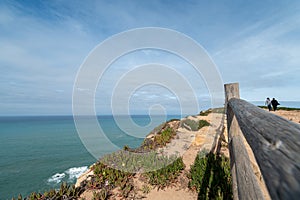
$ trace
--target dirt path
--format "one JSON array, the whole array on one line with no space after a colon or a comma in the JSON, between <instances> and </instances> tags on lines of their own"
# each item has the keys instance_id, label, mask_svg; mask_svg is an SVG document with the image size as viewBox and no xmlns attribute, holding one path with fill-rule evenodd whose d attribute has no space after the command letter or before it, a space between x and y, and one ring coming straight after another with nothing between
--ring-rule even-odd
<instances>
[{"instance_id":1,"label":"dirt path","mask_svg":"<svg viewBox=\"0 0 300 200\"><path fill-rule=\"evenodd\" d=\"M279 110L275 112L270 111L272 112L271 113L282 117L289 120L294 122L296 123L300 123L300 110L289 111L283 110Z\"/></svg>"},{"instance_id":2,"label":"dirt path","mask_svg":"<svg viewBox=\"0 0 300 200\"><path fill-rule=\"evenodd\" d=\"M149 199L163 200L167 199L178 200L186 199L187 200L197 199L197 193L188 189L188 180L186 176L198 153L203 150L212 151L216 148L217 141L221 133L220 130L225 131L224 122L224 114L216 114L214 113L207 116L203 116L189 117L189 119L197 121L201 119L206 120L211 124L211 126L202 128L198 131L189 131L183 128L179 128L177 133L178 137L173 140L164 150L165 153L170 154L177 152L182 156L186 168L178 179L179 179L178 183L172 187L169 187L162 190L152 189L149 193L145 195L145 199Z\"/></svg>"}]
</instances>

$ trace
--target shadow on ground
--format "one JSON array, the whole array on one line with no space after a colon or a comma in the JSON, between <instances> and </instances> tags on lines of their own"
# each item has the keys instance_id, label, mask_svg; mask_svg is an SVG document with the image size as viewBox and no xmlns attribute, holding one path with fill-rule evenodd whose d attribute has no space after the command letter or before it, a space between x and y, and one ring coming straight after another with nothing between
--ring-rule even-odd
<instances>
[{"instance_id":1,"label":"shadow on ground","mask_svg":"<svg viewBox=\"0 0 300 200\"><path fill-rule=\"evenodd\" d=\"M228 159L223 156L212 154L214 153L210 153L206 155L206 157L201 159L206 159L206 166L204 170L203 178L202 178L200 186L200 190L198 194L198 199L233 199L231 182L230 167Z\"/></svg>"}]
</instances>

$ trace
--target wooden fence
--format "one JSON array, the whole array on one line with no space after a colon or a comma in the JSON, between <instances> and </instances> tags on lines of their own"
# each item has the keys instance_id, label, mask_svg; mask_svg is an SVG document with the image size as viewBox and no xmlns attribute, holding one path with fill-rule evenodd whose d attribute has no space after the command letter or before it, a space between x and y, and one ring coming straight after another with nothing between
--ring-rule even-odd
<instances>
[{"instance_id":1,"label":"wooden fence","mask_svg":"<svg viewBox=\"0 0 300 200\"><path fill-rule=\"evenodd\" d=\"M239 86L237 82L232 84L225 84L226 109L228 129L228 136L231 165L231 171L233 179L233 187L234 199L264 199L263 193L251 166L248 154L243 141L243 136L245 137L253 152L270 195L272 199L300 199L300 125L287 120L264 110L244 100L240 99L239 94Z\"/></svg>"}]
</instances>

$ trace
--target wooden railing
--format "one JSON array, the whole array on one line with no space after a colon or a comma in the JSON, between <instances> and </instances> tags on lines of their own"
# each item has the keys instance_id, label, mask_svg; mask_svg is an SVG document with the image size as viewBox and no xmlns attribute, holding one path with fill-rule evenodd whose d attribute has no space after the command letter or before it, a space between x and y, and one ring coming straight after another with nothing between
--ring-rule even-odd
<instances>
[{"instance_id":1,"label":"wooden railing","mask_svg":"<svg viewBox=\"0 0 300 200\"><path fill-rule=\"evenodd\" d=\"M248 154L243 141L244 136L253 151L256 160L261 172L271 198L274 199L300 199L300 125L287 120L264 110L239 98L239 87L237 82L232 84L225 84L226 109L228 130L228 136L233 184L234 199L264 199L264 195L251 166Z\"/></svg>"}]
</instances>

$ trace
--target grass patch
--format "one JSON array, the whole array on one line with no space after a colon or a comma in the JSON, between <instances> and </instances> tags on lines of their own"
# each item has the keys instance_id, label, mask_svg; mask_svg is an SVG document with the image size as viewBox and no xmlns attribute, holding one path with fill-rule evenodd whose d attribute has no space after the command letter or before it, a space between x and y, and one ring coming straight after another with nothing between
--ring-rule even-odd
<instances>
[{"instance_id":1,"label":"grass patch","mask_svg":"<svg viewBox=\"0 0 300 200\"><path fill-rule=\"evenodd\" d=\"M206 154L205 152L200 152L196 158L194 163L191 167L190 172L188 176L190 179L189 186L191 189L195 189L198 193L198 199L233 199L231 179L229 159L222 155L217 155L210 153Z\"/></svg>"},{"instance_id":2,"label":"grass patch","mask_svg":"<svg viewBox=\"0 0 300 200\"><path fill-rule=\"evenodd\" d=\"M134 193L133 177L137 172L126 172L129 170L137 170L142 173L142 176L146 178L147 184L142 187L143 193L149 193L152 185L159 188L163 188L171 184L177 177L184 168L184 164L181 157L179 159L176 155L170 156L161 156L154 152L146 154L138 154L126 151L120 151L105 156L92 167L94 174L90 180L85 183L85 188L92 189L97 189L98 191L93 194L93 199L105 199L114 194L110 193L116 188L119 190L119 194L125 199ZM151 171L156 168L158 170ZM104 159L106 163L103 163Z\"/></svg>"},{"instance_id":3,"label":"grass patch","mask_svg":"<svg viewBox=\"0 0 300 200\"><path fill-rule=\"evenodd\" d=\"M145 138L141 146L134 151L132 152L148 152L157 148L166 146L166 144L171 142L171 141L176 135L176 131L172 128L168 127L164 127L166 128L160 130L160 132L156 133L153 139L149 138Z\"/></svg>"},{"instance_id":4,"label":"grass patch","mask_svg":"<svg viewBox=\"0 0 300 200\"><path fill-rule=\"evenodd\" d=\"M129 173L144 172L152 171L158 169L164 168L165 167L176 160L178 157L177 155L167 156L162 155L154 151L143 153L137 153L126 151L122 151L122 150L104 156L101 160L101 162L110 167L112 167L119 170L129 172Z\"/></svg>"},{"instance_id":5,"label":"grass patch","mask_svg":"<svg viewBox=\"0 0 300 200\"><path fill-rule=\"evenodd\" d=\"M149 172L144 174L145 177L147 177L149 184L154 185L152 186L158 187L158 189L166 187L172 184L176 179L180 173L184 168L185 167L183 161L181 157L179 157L171 164L165 167L158 170Z\"/></svg>"},{"instance_id":6,"label":"grass patch","mask_svg":"<svg viewBox=\"0 0 300 200\"><path fill-rule=\"evenodd\" d=\"M130 173L123 170L127 170L128 172L128 168L135 167L131 169L138 170L142 172L142 176L146 178L148 185L144 185L143 190L144 193L148 193L151 189L150 185L152 185L159 188L163 188L168 186L174 182L180 173L185 167L182 158L174 155L172 156L161 156L154 152L147 154L138 155L136 154L131 155L129 151L120 151L106 156L104 159L110 159L111 163L114 167L113 168L105 163L99 162L93 166L94 176L86 184L88 189L100 189L99 192L94 193L94 199L105 199L111 195L110 191L117 187L119 190L123 198L127 198L134 190L133 181L133 177L136 173ZM115 168L119 163L122 163L123 171ZM156 168L158 170L151 171ZM124 160L117 160L121 158ZM125 157L127 153L128 157Z\"/></svg>"},{"instance_id":7,"label":"grass patch","mask_svg":"<svg viewBox=\"0 0 300 200\"><path fill-rule=\"evenodd\" d=\"M154 143L155 142L157 146L161 147L164 146L171 141L171 140L176 134L176 133L172 128L168 128L164 130L159 134L155 135L154 139Z\"/></svg>"},{"instance_id":8,"label":"grass patch","mask_svg":"<svg viewBox=\"0 0 300 200\"><path fill-rule=\"evenodd\" d=\"M151 135L153 136L149 138L145 138L143 142L140 147L133 149L129 148L128 146L124 147L124 150L137 153L146 153L156 149L162 147L166 146L166 144L171 142L171 141L176 135L176 131L178 127L178 125L174 127L169 127L171 126L167 123L163 123L154 129L149 135ZM177 121L179 121L180 120L174 119L173 118L172 122Z\"/></svg>"}]
</instances>

